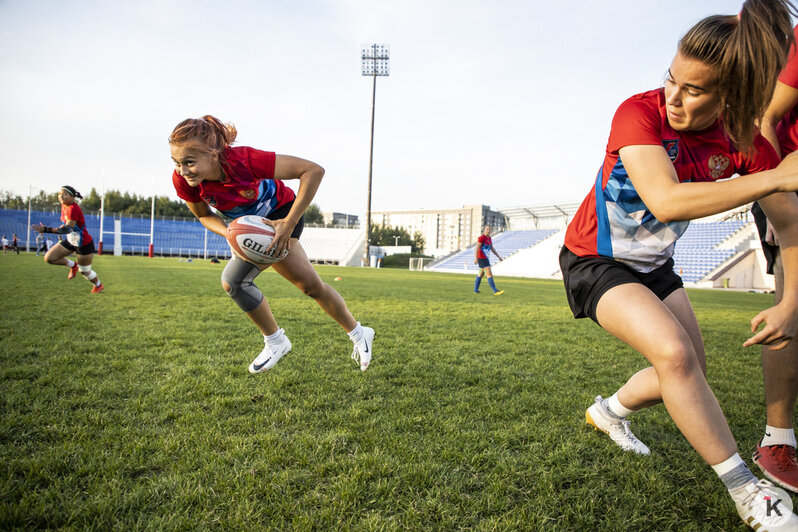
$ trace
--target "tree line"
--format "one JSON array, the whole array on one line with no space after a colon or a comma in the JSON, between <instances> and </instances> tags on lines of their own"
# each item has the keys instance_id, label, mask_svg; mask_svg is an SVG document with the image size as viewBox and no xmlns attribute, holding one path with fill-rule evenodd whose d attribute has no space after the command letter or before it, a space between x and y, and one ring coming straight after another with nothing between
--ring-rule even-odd
<instances>
[{"instance_id":1,"label":"tree line","mask_svg":"<svg viewBox=\"0 0 798 532\"><path fill-rule=\"evenodd\" d=\"M394 227L371 224L371 245L394 246L411 246L412 252L419 253L424 250L425 240L421 232L417 231L411 236L407 230L402 227ZM105 212L132 215L150 215L152 197L120 192L115 190L110 190L105 193ZM183 201L174 201L165 196L155 196L155 212L156 216L193 218L193 214ZM32 210L43 211L59 210L57 191L48 193L41 191L30 198ZM0 208L7 209L28 210L28 199L7 191L0 191ZM83 212L100 212L101 197L94 187L79 203ZM313 202L305 212L305 224L323 225L323 215L319 206Z\"/></svg>"},{"instance_id":2,"label":"tree line","mask_svg":"<svg viewBox=\"0 0 798 532\"><path fill-rule=\"evenodd\" d=\"M126 192L124 193L114 190L106 191L104 208L106 213L150 215L151 209L152 196L140 196ZM165 196L155 196L155 212L156 216L193 218L194 216L183 201L174 201ZM48 193L40 191L30 198L32 210L45 211L60 210L57 192ZM7 191L0 191L0 208L7 209L28 210L28 199ZM79 201L81 208L84 212L100 212L101 196L94 188ZM320 207L312 203L305 212L305 222L309 224L323 224L323 217Z\"/></svg>"},{"instance_id":3,"label":"tree line","mask_svg":"<svg viewBox=\"0 0 798 532\"><path fill-rule=\"evenodd\" d=\"M385 225L381 225L371 224L371 237L370 239L371 245L390 246L411 246L411 253L419 253L423 252L425 244L425 240L421 232L417 231L411 236L407 230L402 227L393 227Z\"/></svg>"}]
</instances>

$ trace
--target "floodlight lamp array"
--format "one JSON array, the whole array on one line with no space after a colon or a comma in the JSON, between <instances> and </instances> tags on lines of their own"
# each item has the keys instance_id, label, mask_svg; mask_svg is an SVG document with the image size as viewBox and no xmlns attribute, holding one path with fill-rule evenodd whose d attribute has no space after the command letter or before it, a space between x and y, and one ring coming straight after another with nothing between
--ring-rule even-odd
<instances>
[{"instance_id":1,"label":"floodlight lamp array","mask_svg":"<svg viewBox=\"0 0 798 532\"><path fill-rule=\"evenodd\" d=\"M390 57L390 50L388 45L382 44L370 44L361 46L361 72L363 76L388 76L390 73L389 61Z\"/></svg>"}]
</instances>

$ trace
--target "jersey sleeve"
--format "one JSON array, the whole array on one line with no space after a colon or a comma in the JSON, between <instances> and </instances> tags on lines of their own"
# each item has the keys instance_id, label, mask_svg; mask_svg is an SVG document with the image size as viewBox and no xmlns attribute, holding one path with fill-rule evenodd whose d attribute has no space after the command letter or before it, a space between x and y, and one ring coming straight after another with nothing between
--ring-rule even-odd
<instances>
[{"instance_id":1,"label":"jersey sleeve","mask_svg":"<svg viewBox=\"0 0 798 532\"><path fill-rule=\"evenodd\" d=\"M609 152L616 153L624 146L641 145L662 145L662 120L654 100L640 96L635 96L623 102L616 112L613 120L607 148Z\"/></svg>"},{"instance_id":2,"label":"jersey sleeve","mask_svg":"<svg viewBox=\"0 0 798 532\"><path fill-rule=\"evenodd\" d=\"M247 148L247 153L248 165L254 176L258 179L274 179L276 160L276 155L274 152L264 151L253 148Z\"/></svg>"},{"instance_id":3,"label":"jersey sleeve","mask_svg":"<svg viewBox=\"0 0 798 532\"><path fill-rule=\"evenodd\" d=\"M798 43L791 48L786 65L780 74L778 79L783 83L794 88L798 88ZM796 26L793 31L798 39L798 26Z\"/></svg>"},{"instance_id":4,"label":"jersey sleeve","mask_svg":"<svg viewBox=\"0 0 798 532\"><path fill-rule=\"evenodd\" d=\"M202 199L200 195L199 187L192 187L175 171L173 171L172 181L178 197L188 202L195 203L201 203Z\"/></svg>"},{"instance_id":5,"label":"jersey sleeve","mask_svg":"<svg viewBox=\"0 0 798 532\"><path fill-rule=\"evenodd\" d=\"M754 154L743 159L743 167L737 172L743 175L755 173L775 168L782 161L773 147L761 134L757 134L754 140Z\"/></svg>"}]
</instances>

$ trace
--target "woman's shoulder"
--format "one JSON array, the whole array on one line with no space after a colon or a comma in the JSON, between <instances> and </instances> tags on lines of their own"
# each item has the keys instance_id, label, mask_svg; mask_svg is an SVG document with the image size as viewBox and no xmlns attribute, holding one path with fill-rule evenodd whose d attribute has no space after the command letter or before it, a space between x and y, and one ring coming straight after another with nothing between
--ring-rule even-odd
<instances>
[{"instance_id":1,"label":"woman's shoulder","mask_svg":"<svg viewBox=\"0 0 798 532\"><path fill-rule=\"evenodd\" d=\"M225 148L225 170L232 179L248 181L252 178L262 179L273 177L276 155L274 152L262 150L246 146L235 146Z\"/></svg>"},{"instance_id":2,"label":"woman's shoulder","mask_svg":"<svg viewBox=\"0 0 798 532\"><path fill-rule=\"evenodd\" d=\"M623 101L618 108L618 112L625 110L636 110L639 112L654 112L659 115L661 110L665 108L664 89L660 88L636 94Z\"/></svg>"}]
</instances>

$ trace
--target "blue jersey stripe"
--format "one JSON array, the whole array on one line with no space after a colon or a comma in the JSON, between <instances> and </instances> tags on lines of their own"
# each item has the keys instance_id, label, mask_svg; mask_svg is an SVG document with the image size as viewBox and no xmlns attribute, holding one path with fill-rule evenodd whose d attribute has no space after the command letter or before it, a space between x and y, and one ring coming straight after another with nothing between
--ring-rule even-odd
<instances>
[{"instance_id":1,"label":"blue jersey stripe","mask_svg":"<svg viewBox=\"0 0 798 532\"><path fill-rule=\"evenodd\" d=\"M606 200L604 194L602 182L602 170L600 167L594 188L595 194L595 200L597 220L598 221L596 249L598 254L602 256L612 257L612 245L610 235L609 220L606 207Z\"/></svg>"},{"instance_id":2,"label":"blue jersey stripe","mask_svg":"<svg viewBox=\"0 0 798 532\"><path fill-rule=\"evenodd\" d=\"M237 218L248 215L253 215L265 217L276 208L277 201L276 192L277 186L273 179L265 179L260 182L257 202L245 205L241 205L229 210L220 212L229 218Z\"/></svg>"}]
</instances>

